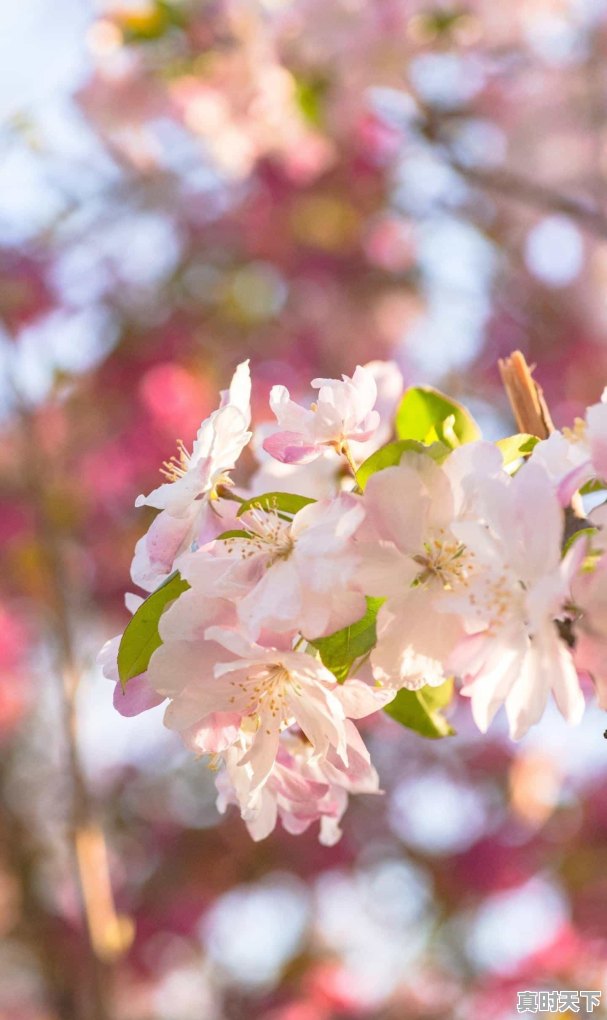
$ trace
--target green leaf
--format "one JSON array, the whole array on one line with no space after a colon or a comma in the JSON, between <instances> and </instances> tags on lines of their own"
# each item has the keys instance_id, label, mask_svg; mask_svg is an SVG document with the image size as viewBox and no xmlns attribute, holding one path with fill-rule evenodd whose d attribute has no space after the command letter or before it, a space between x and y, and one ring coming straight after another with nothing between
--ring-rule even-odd
<instances>
[{"instance_id":1,"label":"green leaf","mask_svg":"<svg viewBox=\"0 0 607 1020\"><path fill-rule=\"evenodd\" d=\"M290 493L276 492L269 492L244 501L237 512L238 517L251 509L274 510L281 516L287 515L291 517L308 504L315 502L314 499Z\"/></svg>"},{"instance_id":2,"label":"green leaf","mask_svg":"<svg viewBox=\"0 0 607 1020\"><path fill-rule=\"evenodd\" d=\"M118 652L118 669L122 686L125 687L128 680L144 672L147 668L152 654L162 643L158 630L158 622L167 605L177 598L191 586L175 571L165 582L142 603L129 622L122 637Z\"/></svg>"},{"instance_id":3,"label":"green leaf","mask_svg":"<svg viewBox=\"0 0 607 1020\"><path fill-rule=\"evenodd\" d=\"M607 483L600 479L592 479L582 486L579 491L583 495L588 495L604 491L607 487Z\"/></svg>"},{"instance_id":4,"label":"green leaf","mask_svg":"<svg viewBox=\"0 0 607 1020\"><path fill-rule=\"evenodd\" d=\"M248 531L244 530L239 530L235 529L233 530L228 530L217 536L217 540L223 540L235 538L244 539L250 539L254 537L252 533Z\"/></svg>"},{"instance_id":5,"label":"green leaf","mask_svg":"<svg viewBox=\"0 0 607 1020\"><path fill-rule=\"evenodd\" d=\"M418 441L409 439L400 439L387 444L374 453L359 466L356 476L356 480L359 487L363 491L369 478L378 471L382 470L387 467L398 465L404 453L409 452L421 453L429 456L438 463L442 462L451 450L440 442L435 442L428 446Z\"/></svg>"},{"instance_id":6,"label":"green leaf","mask_svg":"<svg viewBox=\"0 0 607 1020\"><path fill-rule=\"evenodd\" d=\"M316 128L321 127L324 117L324 109L328 85L328 81L322 78L312 79L297 78L295 80L295 101L305 119Z\"/></svg>"},{"instance_id":7,"label":"green leaf","mask_svg":"<svg viewBox=\"0 0 607 1020\"><path fill-rule=\"evenodd\" d=\"M453 680L448 680L438 687L426 686L416 691L401 689L393 701L386 706L384 711L402 725L427 738L436 739L454 734L454 731L440 710L450 703L453 693Z\"/></svg>"},{"instance_id":8,"label":"green leaf","mask_svg":"<svg viewBox=\"0 0 607 1020\"><path fill-rule=\"evenodd\" d=\"M480 428L465 407L439 391L429 387L413 387L406 391L397 410L395 425L397 438L415 440L428 444L439 440L451 448L482 438Z\"/></svg>"},{"instance_id":9,"label":"green leaf","mask_svg":"<svg viewBox=\"0 0 607 1020\"><path fill-rule=\"evenodd\" d=\"M563 557L578 540L585 537L590 539L599 533L599 528L590 524L590 522L586 527L581 520L580 522L580 526L566 536L563 547ZM588 554L592 556L592 551Z\"/></svg>"},{"instance_id":10,"label":"green leaf","mask_svg":"<svg viewBox=\"0 0 607 1020\"><path fill-rule=\"evenodd\" d=\"M498 440L496 444L502 454L504 465L506 467L520 459L528 456L532 451L539 441L538 437L529 434L519 433L503 439Z\"/></svg>"},{"instance_id":11,"label":"green leaf","mask_svg":"<svg viewBox=\"0 0 607 1020\"><path fill-rule=\"evenodd\" d=\"M345 681L355 662L362 659L372 650L376 642L376 617L383 600L379 598L367 598L367 611L361 619L353 624L336 632L332 635L309 642L314 647L319 651L322 662L335 676L341 684Z\"/></svg>"},{"instance_id":12,"label":"green leaf","mask_svg":"<svg viewBox=\"0 0 607 1020\"><path fill-rule=\"evenodd\" d=\"M127 10L119 16L118 21L127 43L145 43L160 39L173 28L183 29L186 24L185 16L180 4L174 0L155 0L141 11Z\"/></svg>"}]
</instances>

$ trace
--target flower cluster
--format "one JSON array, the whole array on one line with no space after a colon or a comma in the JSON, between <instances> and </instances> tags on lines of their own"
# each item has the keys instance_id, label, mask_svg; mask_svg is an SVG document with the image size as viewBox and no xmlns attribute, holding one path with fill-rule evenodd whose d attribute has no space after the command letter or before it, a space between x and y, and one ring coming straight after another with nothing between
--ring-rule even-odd
<instances>
[{"instance_id":1,"label":"flower cluster","mask_svg":"<svg viewBox=\"0 0 607 1020\"><path fill-rule=\"evenodd\" d=\"M178 456L164 465L165 483L137 502L160 510L135 552L132 580L149 595L127 598L133 616L122 637L107 643L100 656L105 674L116 682L115 705L122 714L135 714L168 699L164 722L216 769L220 811L236 803L254 839L262 839L279 819L289 832L298 833L319 820L321 842L335 843L349 794L379 791L378 777L355 722L386 708L391 717L427 736L452 732L441 712L453 694L453 679L471 703L474 720L483 732L503 704L514 740L540 719L551 692L564 718L577 723L585 706L580 681L590 676L607 706L607 678L602 664L607 643L607 555L600 537L606 504L581 521L580 485L599 490L607 473L607 403L596 404L573 428L540 441L521 434L493 444L484 441L466 410L436 390L414 387L399 400L403 382L395 365L372 363L339 380L314 379L318 397L308 408L295 403L283 386L273 388L270 402L278 423L253 445L277 467L274 473L265 459L245 489L229 476L250 437L250 368L239 365L219 407L201 426L191 453L180 443ZM276 491L258 491L260 477L276 482Z\"/></svg>"}]
</instances>

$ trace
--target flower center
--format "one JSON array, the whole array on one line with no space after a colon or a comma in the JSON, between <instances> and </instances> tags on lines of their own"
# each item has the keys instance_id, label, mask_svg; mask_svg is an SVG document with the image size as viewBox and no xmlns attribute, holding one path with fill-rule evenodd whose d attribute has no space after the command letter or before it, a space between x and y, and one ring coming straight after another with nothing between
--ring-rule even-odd
<instances>
[{"instance_id":1,"label":"flower center","mask_svg":"<svg viewBox=\"0 0 607 1020\"><path fill-rule=\"evenodd\" d=\"M480 612L487 625L486 634L492 636L514 617L524 621L527 626L526 599L525 586L513 576L505 572L498 575L480 576L474 589L468 596L472 609Z\"/></svg>"},{"instance_id":2,"label":"flower center","mask_svg":"<svg viewBox=\"0 0 607 1020\"><path fill-rule=\"evenodd\" d=\"M290 522L283 520L275 510L261 511L254 508L242 516L251 537L245 542L231 539L226 540L226 547L231 551L236 550L244 560L258 554L267 554L266 568L271 567L276 561L288 559L295 547L295 541L291 533Z\"/></svg>"},{"instance_id":3,"label":"flower center","mask_svg":"<svg viewBox=\"0 0 607 1020\"><path fill-rule=\"evenodd\" d=\"M460 583L465 584L469 573L474 569L469 558L474 554L468 554L464 545L445 533L445 529L440 529L435 537L424 543L424 552L413 557L414 561L423 568L416 577L413 584L417 586L436 580L444 590L451 590Z\"/></svg>"},{"instance_id":4,"label":"flower center","mask_svg":"<svg viewBox=\"0 0 607 1020\"><path fill-rule=\"evenodd\" d=\"M249 696L243 710L244 718L240 727L247 732L255 732L262 723L261 715L276 721L282 731L293 723L294 719L287 702L287 692L289 688L301 694L301 687L283 663L276 662L247 674L246 680L232 680L230 685L238 687Z\"/></svg>"}]
</instances>

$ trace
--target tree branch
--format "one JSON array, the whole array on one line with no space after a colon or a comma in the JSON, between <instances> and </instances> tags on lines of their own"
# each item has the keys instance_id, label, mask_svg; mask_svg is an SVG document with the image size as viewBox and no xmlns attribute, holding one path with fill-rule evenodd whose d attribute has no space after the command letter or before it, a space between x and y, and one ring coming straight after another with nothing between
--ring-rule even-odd
<instances>
[{"instance_id":1,"label":"tree branch","mask_svg":"<svg viewBox=\"0 0 607 1020\"><path fill-rule=\"evenodd\" d=\"M53 633L56 649L56 673L61 686L61 701L63 713L63 733L67 756L67 770L71 787L70 815L67 822L72 861L80 892L83 917L86 925L88 953L84 981L79 990L82 1014L89 1020L111 1020L108 964L129 944L128 922L116 915L110 881L105 839L97 822L87 785L79 759L76 702L81 673L74 651L67 594L68 584L60 538L54 520L48 510L48 468L32 415L24 410L20 419L22 440L24 448L25 481L36 516L43 569L46 575L51 602Z\"/></svg>"},{"instance_id":2,"label":"tree branch","mask_svg":"<svg viewBox=\"0 0 607 1020\"><path fill-rule=\"evenodd\" d=\"M584 229L600 238L607 238L607 214L592 202L579 199L522 176L513 171L502 169L484 169L465 166L455 159L450 157L449 164L470 183L487 191L492 191L507 199L535 207L548 212L558 213L576 220Z\"/></svg>"}]
</instances>

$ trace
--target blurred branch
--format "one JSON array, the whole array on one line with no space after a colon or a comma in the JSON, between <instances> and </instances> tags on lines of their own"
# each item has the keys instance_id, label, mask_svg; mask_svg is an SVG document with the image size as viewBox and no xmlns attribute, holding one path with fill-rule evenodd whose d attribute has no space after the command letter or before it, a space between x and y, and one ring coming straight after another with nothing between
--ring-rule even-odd
<instances>
[{"instance_id":1,"label":"blurred branch","mask_svg":"<svg viewBox=\"0 0 607 1020\"><path fill-rule=\"evenodd\" d=\"M588 40L588 51L586 60L583 66L585 83L585 96L588 144L592 147L593 173L592 189L597 200L602 203L606 198L605 185L605 177L603 170L606 112L604 97L604 45L599 33L591 33Z\"/></svg>"},{"instance_id":2,"label":"blurred branch","mask_svg":"<svg viewBox=\"0 0 607 1020\"><path fill-rule=\"evenodd\" d=\"M543 184L534 181L509 170L497 169L482 169L465 166L450 156L449 164L470 183L484 190L496 193L507 199L534 207L547 212L558 213L576 220L583 228L601 238L607 238L607 214L589 202L569 196Z\"/></svg>"},{"instance_id":3,"label":"blurred branch","mask_svg":"<svg viewBox=\"0 0 607 1020\"><path fill-rule=\"evenodd\" d=\"M67 592L68 584L60 538L52 516L48 511L47 484L48 464L33 416L25 410L20 418L22 440L24 448L25 482L36 514L43 569L48 582L51 602L53 632L56 648L57 675L61 684L61 700L68 773L71 786L71 802L68 833L80 894L83 916L88 934L88 958L81 1007L88 1020L110 1020L107 963L120 951L121 921L116 915L110 881L106 847L102 832L95 820L93 807L79 760L76 701L81 675L73 648Z\"/></svg>"},{"instance_id":4,"label":"blurred branch","mask_svg":"<svg viewBox=\"0 0 607 1020\"><path fill-rule=\"evenodd\" d=\"M591 234L601 238L607 238L607 212L598 206L594 197L577 198L516 171L499 167L482 167L465 165L454 153L448 131L448 123L416 95L416 99L422 115L417 124L418 131L430 144L439 147L440 153L448 165L471 185L487 192L491 192L505 199L535 208L550 213L555 213L570 217Z\"/></svg>"},{"instance_id":5,"label":"blurred branch","mask_svg":"<svg viewBox=\"0 0 607 1020\"><path fill-rule=\"evenodd\" d=\"M45 983L51 1007L61 1020L73 1020L78 1006L66 969L62 944L54 938L55 926L48 912L40 901L38 890L38 873L42 851L36 842L30 826L25 823L6 797L1 797L0 802L0 828L3 857L16 884L19 900L19 918L12 933L21 943L26 945L36 959ZM2 765L2 789L6 788L6 773L11 771L11 755L4 754Z\"/></svg>"}]
</instances>

